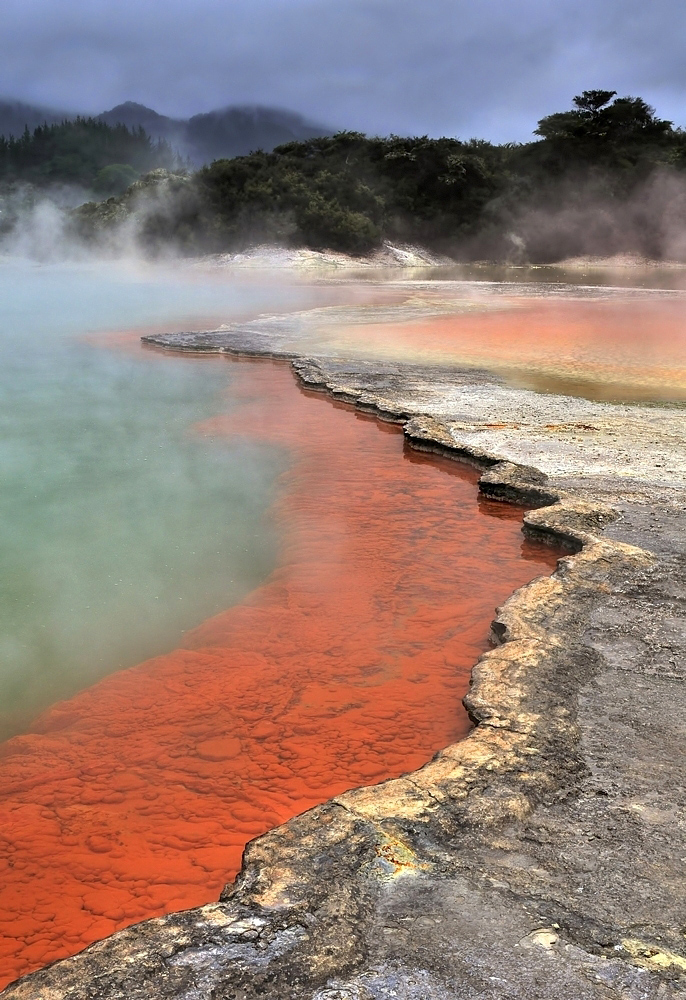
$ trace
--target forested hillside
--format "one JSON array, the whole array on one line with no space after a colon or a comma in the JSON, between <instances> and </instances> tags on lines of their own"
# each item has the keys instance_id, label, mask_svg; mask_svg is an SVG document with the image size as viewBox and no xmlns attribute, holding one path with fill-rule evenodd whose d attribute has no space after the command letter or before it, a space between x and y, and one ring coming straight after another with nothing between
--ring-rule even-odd
<instances>
[{"instance_id":1,"label":"forested hillside","mask_svg":"<svg viewBox=\"0 0 686 1000\"><path fill-rule=\"evenodd\" d=\"M40 186L58 183L78 185L107 195L121 193L142 174L158 167L173 169L182 166L181 160L164 140L152 141L142 128L130 129L123 125L110 125L87 117L74 120L38 126L32 131L27 128L19 138L0 138L0 180L9 183L20 181Z\"/></svg>"},{"instance_id":2,"label":"forested hillside","mask_svg":"<svg viewBox=\"0 0 686 1000\"><path fill-rule=\"evenodd\" d=\"M311 121L299 114L286 109L256 105L230 105L194 115L188 119L169 117L139 103L127 101L99 114L91 116L30 105L19 101L0 100L0 137L16 139L39 126L61 124L91 117L110 126L125 125L132 133L142 128L153 141L164 140L195 169L218 158L245 155L257 149L270 151L282 143L308 139L315 136L330 135L336 130L324 124Z\"/></svg>"},{"instance_id":3,"label":"forested hillside","mask_svg":"<svg viewBox=\"0 0 686 1000\"><path fill-rule=\"evenodd\" d=\"M480 140L413 138L369 138L354 131L282 145L271 152L217 161L195 173L188 183L173 183L163 199L157 178L155 199L147 201L145 183L126 194L116 213L88 205L78 217L83 232L92 234L123 212L140 214L142 239L151 247L172 242L183 252L238 249L263 241L364 253L386 240L420 243L457 256L544 260L581 252L610 253L629 250L656 256L666 253L670 227L686 231L686 134L657 115L641 98L617 98L613 91L586 91L575 99L573 109L541 118L532 143L496 145Z\"/></svg>"}]
</instances>

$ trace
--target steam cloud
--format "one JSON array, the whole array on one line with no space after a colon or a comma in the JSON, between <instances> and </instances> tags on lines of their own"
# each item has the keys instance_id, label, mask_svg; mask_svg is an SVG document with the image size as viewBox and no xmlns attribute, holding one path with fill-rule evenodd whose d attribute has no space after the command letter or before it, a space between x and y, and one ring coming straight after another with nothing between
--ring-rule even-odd
<instances>
[{"instance_id":1,"label":"steam cloud","mask_svg":"<svg viewBox=\"0 0 686 1000\"><path fill-rule=\"evenodd\" d=\"M180 188L187 185L187 178L170 176L164 171L152 171L147 182L138 182L121 198L97 204L92 193L78 186L60 185L41 191L28 184L11 185L0 194L0 254L42 262L76 261L96 258L115 259L173 258L178 255L173 240L167 238L172 222L178 224L179 213L184 211L184 196Z\"/></svg>"},{"instance_id":2,"label":"steam cloud","mask_svg":"<svg viewBox=\"0 0 686 1000\"><path fill-rule=\"evenodd\" d=\"M518 265L530 263L551 263L573 257L610 257L625 254L661 261L686 262L686 180L681 174L665 169L657 169L624 200L614 199L609 193L586 184L576 186L573 182L561 183L554 199L545 207L525 205L489 206L490 221L465 248L461 256L495 259Z\"/></svg>"},{"instance_id":3,"label":"steam cloud","mask_svg":"<svg viewBox=\"0 0 686 1000\"><path fill-rule=\"evenodd\" d=\"M615 199L600 183L561 181L554 197L547 197L544 207L524 201L503 203L498 200L486 207L482 226L473 238L453 245L455 259L497 261L516 265L550 263L576 257L614 257L625 254L658 261L686 262L686 178L675 170L657 169L624 200ZM198 206L190 178L156 171L119 198L73 210L89 200L89 191L63 185L41 194L28 185L19 185L0 194L0 254L47 262L64 260L174 258L180 255L178 236ZM285 245L291 235L286 221L275 212L272 227L268 220L245 220L240 247L226 247L232 250L264 244ZM196 250L198 256L205 251L200 233ZM193 243L186 241L185 254L193 253Z\"/></svg>"}]
</instances>

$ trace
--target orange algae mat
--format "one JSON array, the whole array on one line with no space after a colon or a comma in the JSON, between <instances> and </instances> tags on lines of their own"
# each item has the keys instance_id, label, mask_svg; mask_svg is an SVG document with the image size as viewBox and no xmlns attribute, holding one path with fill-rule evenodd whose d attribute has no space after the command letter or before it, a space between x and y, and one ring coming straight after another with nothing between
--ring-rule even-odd
<instances>
[{"instance_id":1,"label":"orange algae mat","mask_svg":"<svg viewBox=\"0 0 686 1000\"><path fill-rule=\"evenodd\" d=\"M281 532L281 558L274 574L249 598L187 634L183 647L112 676L42 714L29 732L0 745L0 984L66 955L134 921L213 900L238 869L246 841L346 788L380 781L423 765L437 749L463 736L470 726L460 703L474 661L485 648L494 607L520 585L554 567L555 553L522 540L520 510L477 499L476 473L455 463L405 451L401 432L298 388L288 367L268 362L233 362L230 373L238 376L239 409L196 426L194 434L255 436L288 450L291 464L280 480L274 514Z\"/></svg>"},{"instance_id":2,"label":"orange algae mat","mask_svg":"<svg viewBox=\"0 0 686 1000\"><path fill-rule=\"evenodd\" d=\"M497 300L495 307L409 322L378 324L344 328L340 342L353 345L361 340L365 352L417 357L439 362L460 362L522 375L531 388L567 392L564 382L595 388L594 396L612 398L612 387L618 387L621 395L629 398L686 399L686 297L655 294L630 299L617 296L605 299L525 297Z\"/></svg>"}]
</instances>

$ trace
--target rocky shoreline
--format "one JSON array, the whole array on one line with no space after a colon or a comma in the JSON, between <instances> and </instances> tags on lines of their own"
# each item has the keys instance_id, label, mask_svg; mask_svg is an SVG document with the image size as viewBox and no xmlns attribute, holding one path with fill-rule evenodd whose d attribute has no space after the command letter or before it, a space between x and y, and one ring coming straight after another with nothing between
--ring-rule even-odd
<instances>
[{"instance_id":1,"label":"rocky shoreline","mask_svg":"<svg viewBox=\"0 0 686 1000\"><path fill-rule=\"evenodd\" d=\"M495 647L479 658L466 704L477 728L416 772L381 785L350 791L248 844L241 874L215 904L141 923L8 987L0 996L13 1000L293 998L368 1000L372 998L671 998L686 994L683 859L686 855L682 761L686 741L684 679L686 572L685 438L683 410L616 407L510 389L485 372L363 360L296 357L249 326L213 334L181 334L145 338L155 348L288 357L303 384L404 425L408 447L438 451L483 467L480 490L489 497L530 505L524 530L568 548L552 577L540 578L511 596L492 625Z\"/></svg>"}]
</instances>

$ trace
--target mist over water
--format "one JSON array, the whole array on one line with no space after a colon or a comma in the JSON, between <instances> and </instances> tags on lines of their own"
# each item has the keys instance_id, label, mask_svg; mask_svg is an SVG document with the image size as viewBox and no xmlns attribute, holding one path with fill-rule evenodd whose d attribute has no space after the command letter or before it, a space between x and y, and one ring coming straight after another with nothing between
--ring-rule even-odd
<instances>
[{"instance_id":1,"label":"mist over water","mask_svg":"<svg viewBox=\"0 0 686 1000\"><path fill-rule=\"evenodd\" d=\"M24 728L39 711L113 671L175 647L186 630L233 604L264 580L275 564L277 545L268 512L286 455L264 441L203 436L194 426L231 408L236 368L219 359L179 357L141 349L138 334L147 330L202 329L263 314L282 314L336 302L349 306L274 320L289 333L294 350L485 366L496 371L511 369L529 387L599 396L595 387L622 385L622 394L680 398L684 359L681 296L623 302L622 298L594 299L586 287L574 301L547 296L542 283L532 299L510 296L508 281L546 280L540 270L500 272L461 273L434 275L452 280L380 288L352 282L315 289L284 274L208 272L185 267L95 261L43 265L16 258L0 258L0 740ZM676 271L668 283L679 288L684 276ZM633 278L655 283L656 273ZM406 304L384 305L406 295Z\"/></svg>"},{"instance_id":2,"label":"mist over water","mask_svg":"<svg viewBox=\"0 0 686 1000\"><path fill-rule=\"evenodd\" d=\"M134 921L209 901L238 867L246 841L342 790L402 774L467 732L469 721L459 706L473 664L485 646L492 612L515 588L555 565L556 552L522 541L519 509L477 499L476 471L403 449L402 431L297 388L286 365L168 354L141 348L139 334L147 330L206 329L263 314L251 330L271 333L285 350L379 362L520 368L523 377L568 371L594 382L638 369L643 387L651 355L677 379L683 357L683 296L677 291L653 293L550 284L481 273L481 280L340 279L309 286L284 275L94 263L42 266L14 260L0 268L0 736L19 735L3 745L3 828L9 849L1 856L0 983L70 953ZM652 352L643 341L659 319Z\"/></svg>"},{"instance_id":3,"label":"mist over water","mask_svg":"<svg viewBox=\"0 0 686 1000\"><path fill-rule=\"evenodd\" d=\"M267 513L285 458L269 445L245 441L218 441L193 433L193 424L231 405L231 367L218 360L195 361L141 351L134 336L127 347L107 343L106 332L215 317L219 321L269 308L289 308L303 292L283 286L270 289L173 271L73 266L44 267L6 259L0 266L0 697L0 739L22 728L47 704L70 695L109 672L174 647L184 631L240 599L270 573L276 542Z\"/></svg>"}]
</instances>

